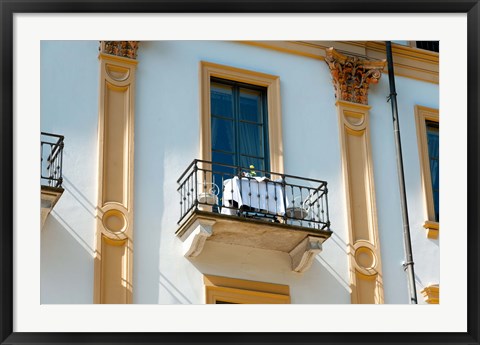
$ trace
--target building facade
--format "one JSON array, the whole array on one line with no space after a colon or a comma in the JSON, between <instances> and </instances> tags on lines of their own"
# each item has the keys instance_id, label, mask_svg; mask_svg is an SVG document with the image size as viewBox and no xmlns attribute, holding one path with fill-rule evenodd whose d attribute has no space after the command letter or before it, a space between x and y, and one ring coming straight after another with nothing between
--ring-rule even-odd
<instances>
[{"instance_id":1,"label":"building facade","mask_svg":"<svg viewBox=\"0 0 480 345\"><path fill-rule=\"evenodd\" d=\"M388 74L384 42L362 41L140 41L41 41L42 208L41 251L41 303L74 303L203 304L208 303L383 304L406 304L410 303L405 263L404 238ZM410 229L418 303L439 303L439 205L438 166L439 108L438 47L400 40L392 45Z\"/></svg>"}]
</instances>

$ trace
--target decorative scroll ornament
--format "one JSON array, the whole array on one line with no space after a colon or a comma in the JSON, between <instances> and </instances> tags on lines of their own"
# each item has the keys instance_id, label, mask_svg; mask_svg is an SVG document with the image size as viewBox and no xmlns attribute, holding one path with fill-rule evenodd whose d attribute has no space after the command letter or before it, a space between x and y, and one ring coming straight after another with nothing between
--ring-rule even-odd
<instances>
[{"instance_id":1,"label":"decorative scroll ornament","mask_svg":"<svg viewBox=\"0 0 480 345\"><path fill-rule=\"evenodd\" d=\"M136 59L139 41L100 41L100 46L99 48L100 52L107 54L124 57L132 59Z\"/></svg>"},{"instance_id":2,"label":"decorative scroll ornament","mask_svg":"<svg viewBox=\"0 0 480 345\"><path fill-rule=\"evenodd\" d=\"M368 89L370 84L377 84L387 61L385 60L372 61L344 55L338 52L333 47L326 49L325 60L331 71L335 92L336 99L346 101L367 105L368 103Z\"/></svg>"}]
</instances>

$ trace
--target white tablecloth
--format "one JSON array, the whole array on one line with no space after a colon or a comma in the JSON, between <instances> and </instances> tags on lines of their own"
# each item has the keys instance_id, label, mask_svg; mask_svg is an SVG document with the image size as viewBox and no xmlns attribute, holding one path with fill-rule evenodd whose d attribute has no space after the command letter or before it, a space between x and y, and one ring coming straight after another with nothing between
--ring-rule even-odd
<instances>
[{"instance_id":1,"label":"white tablecloth","mask_svg":"<svg viewBox=\"0 0 480 345\"><path fill-rule=\"evenodd\" d=\"M284 205L283 190L281 183L274 183L267 178L263 177L247 178L240 178L235 176L231 179L228 179L223 182L224 187L223 190L222 202L223 206L239 208L244 205L253 208L258 209L266 213L281 215L285 214L285 209L289 203L287 200L287 205ZM222 206L221 214L236 215L236 209L230 209ZM234 200L238 204L234 205Z\"/></svg>"}]
</instances>

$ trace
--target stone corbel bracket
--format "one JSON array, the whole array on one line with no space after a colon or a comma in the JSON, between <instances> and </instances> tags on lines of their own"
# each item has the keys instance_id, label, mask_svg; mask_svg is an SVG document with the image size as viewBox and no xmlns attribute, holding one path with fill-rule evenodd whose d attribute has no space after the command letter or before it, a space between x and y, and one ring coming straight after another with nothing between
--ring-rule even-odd
<instances>
[{"instance_id":1,"label":"stone corbel bracket","mask_svg":"<svg viewBox=\"0 0 480 345\"><path fill-rule=\"evenodd\" d=\"M370 60L364 59L354 56L347 56L340 53L332 47L325 50L326 54L325 61L329 67L332 75L336 99L366 105L368 104L368 90L370 84L377 84L382 74L382 72L386 64L386 60Z\"/></svg>"},{"instance_id":2,"label":"stone corbel bracket","mask_svg":"<svg viewBox=\"0 0 480 345\"><path fill-rule=\"evenodd\" d=\"M41 186L41 226L42 230L48 216L64 192L64 188L57 188L46 186Z\"/></svg>"},{"instance_id":3,"label":"stone corbel bracket","mask_svg":"<svg viewBox=\"0 0 480 345\"><path fill-rule=\"evenodd\" d=\"M293 249L289 252L292 262L292 271L300 273L304 272L310 268L316 255L322 251L322 243L325 239L308 236Z\"/></svg>"},{"instance_id":4,"label":"stone corbel bracket","mask_svg":"<svg viewBox=\"0 0 480 345\"><path fill-rule=\"evenodd\" d=\"M195 257L199 255L202 251L205 244L207 238L211 236L213 232L212 228L216 221L209 219L197 219L193 225L189 227L189 231L185 232L180 238L183 243L182 249L184 257Z\"/></svg>"}]
</instances>

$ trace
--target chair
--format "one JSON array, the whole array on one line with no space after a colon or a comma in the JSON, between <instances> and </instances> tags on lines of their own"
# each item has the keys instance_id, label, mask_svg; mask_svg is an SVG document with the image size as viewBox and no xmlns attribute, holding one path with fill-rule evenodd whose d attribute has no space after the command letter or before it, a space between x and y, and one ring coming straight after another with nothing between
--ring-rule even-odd
<instances>
[{"instance_id":1,"label":"chair","mask_svg":"<svg viewBox=\"0 0 480 345\"><path fill-rule=\"evenodd\" d=\"M288 218L291 218L295 220L303 220L309 216L310 206L308 202L310 196L309 196L304 200L303 201L301 196L296 196L292 202L292 206L286 208L286 214Z\"/></svg>"},{"instance_id":2,"label":"chair","mask_svg":"<svg viewBox=\"0 0 480 345\"><path fill-rule=\"evenodd\" d=\"M317 203L321 195L319 194L318 190L312 190L307 197L306 196L303 200L301 195L294 198L292 205L286 209L287 216L293 220L313 220L319 216L312 206Z\"/></svg>"},{"instance_id":3,"label":"chair","mask_svg":"<svg viewBox=\"0 0 480 345\"><path fill-rule=\"evenodd\" d=\"M212 206L218 205L218 195L220 190L218 186L214 183L210 182L199 182L197 190L198 191L197 195L198 207L200 210L205 211L212 212Z\"/></svg>"}]
</instances>

